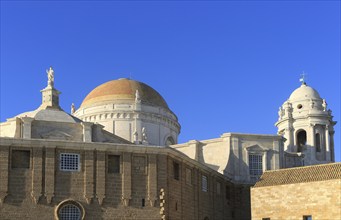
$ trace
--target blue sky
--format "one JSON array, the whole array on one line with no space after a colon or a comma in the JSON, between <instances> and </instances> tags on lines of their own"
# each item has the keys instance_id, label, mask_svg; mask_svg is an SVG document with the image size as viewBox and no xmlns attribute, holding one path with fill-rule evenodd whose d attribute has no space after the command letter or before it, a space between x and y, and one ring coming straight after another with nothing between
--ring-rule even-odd
<instances>
[{"instance_id":1,"label":"blue sky","mask_svg":"<svg viewBox=\"0 0 341 220\"><path fill-rule=\"evenodd\" d=\"M340 1L334 1L186 1L56 1L52 2L36 1L1 1L1 88L0 116L3 121L20 113L38 108L41 101L40 90L46 86L46 70L51 64L55 71L55 87L61 91L61 107L68 112L73 101L78 108L87 93L100 84L113 79L127 77L147 83L158 91L177 115L182 126L179 143L194 139L200 140L218 137L224 132L234 132L268 134L276 134L277 109L288 98L293 90L300 86L299 77L303 70L307 73L307 83L319 91L320 95L327 100L329 107L333 110L334 120L340 121ZM335 127L336 160L340 162L340 122Z\"/></svg>"}]
</instances>

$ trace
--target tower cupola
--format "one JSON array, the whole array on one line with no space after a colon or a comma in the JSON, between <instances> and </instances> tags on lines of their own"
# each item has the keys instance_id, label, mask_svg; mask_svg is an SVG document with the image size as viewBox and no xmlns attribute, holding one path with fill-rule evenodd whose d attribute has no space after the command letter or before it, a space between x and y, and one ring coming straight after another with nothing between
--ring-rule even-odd
<instances>
[{"instance_id":1,"label":"tower cupola","mask_svg":"<svg viewBox=\"0 0 341 220\"><path fill-rule=\"evenodd\" d=\"M334 161L334 143L333 138L335 121L333 121L332 111L328 107L326 100L322 98L318 92L313 88L307 85L305 81L301 80L302 83L299 88L293 91L289 97L279 109L278 115L279 117L275 125L278 127L278 134L283 136L286 140L284 146L284 150L289 153L300 153L304 155L304 161L306 165L316 164L330 162Z\"/></svg>"}]
</instances>

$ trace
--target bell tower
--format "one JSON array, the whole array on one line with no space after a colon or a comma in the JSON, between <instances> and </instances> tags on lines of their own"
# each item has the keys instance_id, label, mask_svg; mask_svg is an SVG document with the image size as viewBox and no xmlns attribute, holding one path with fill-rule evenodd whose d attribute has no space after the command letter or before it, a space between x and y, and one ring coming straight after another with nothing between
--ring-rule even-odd
<instances>
[{"instance_id":1,"label":"bell tower","mask_svg":"<svg viewBox=\"0 0 341 220\"><path fill-rule=\"evenodd\" d=\"M295 90L279 109L278 113L279 117L275 125L278 129L278 134L283 136L286 140L284 144L284 150L289 153L300 155L303 154L304 160L304 165L309 165L332 162L334 161L334 126L337 122L333 120L332 111L328 108L326 100L321 98L318 92L307 84L303 78L301 78L301 86Z\"/></svg>"}]
</instances>

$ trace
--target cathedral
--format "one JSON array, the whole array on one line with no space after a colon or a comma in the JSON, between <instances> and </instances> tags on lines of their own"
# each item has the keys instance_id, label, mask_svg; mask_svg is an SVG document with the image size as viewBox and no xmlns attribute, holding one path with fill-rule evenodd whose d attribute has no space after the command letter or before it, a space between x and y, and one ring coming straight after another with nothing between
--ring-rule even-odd
<instances>
[{"instance_id":1,"label":"cathedral","mask_svg":"<svg viewBox=\"0 0 341 220\"><path fill-rule=\"evenodd\" d=\"M176 115L169 107L166 101L157 91L144 83L125 78L110 81L96 87L87 95L78 109L73 104L69 113L65 112L59 105L59 92L55 86L54 70L50 67L47 71L47 86L41 90L42 102L37 109L17 115L0 124L0 219L57 219L61 220L96 219L138 219L143 220L170 219L193 219L204 220L251 219L250 189L265 171L330 163L334 162L334 128L335 122L326 100L303 80L297 89L293 91L279 108L277 123L278 133L268 135L233 133L226 133L208 140L192 140L186 143L177 143L181 127Z\"/></svg>"}]
</instances>

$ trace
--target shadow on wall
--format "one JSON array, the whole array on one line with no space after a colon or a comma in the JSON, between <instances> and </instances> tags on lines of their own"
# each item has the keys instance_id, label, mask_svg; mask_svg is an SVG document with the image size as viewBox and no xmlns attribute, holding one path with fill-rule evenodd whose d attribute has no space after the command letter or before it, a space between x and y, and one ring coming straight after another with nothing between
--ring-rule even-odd
<instances>
[{"instance_id":1,"label":"shadow on wall","mask_svg":"<svg viewBox=\"0 0 341 220\"><path fill-rule=\"evenodd\" d=\"M206 165L212 169L218 172L219 172L219 166L212 164L210 164L206 162L205 161L203 154L203 148L208 144L205 144L201 142L197 142L196 148L197 148L195 152L196 152L195 159L199 162Z\"/></svg>"}]
</instances>

